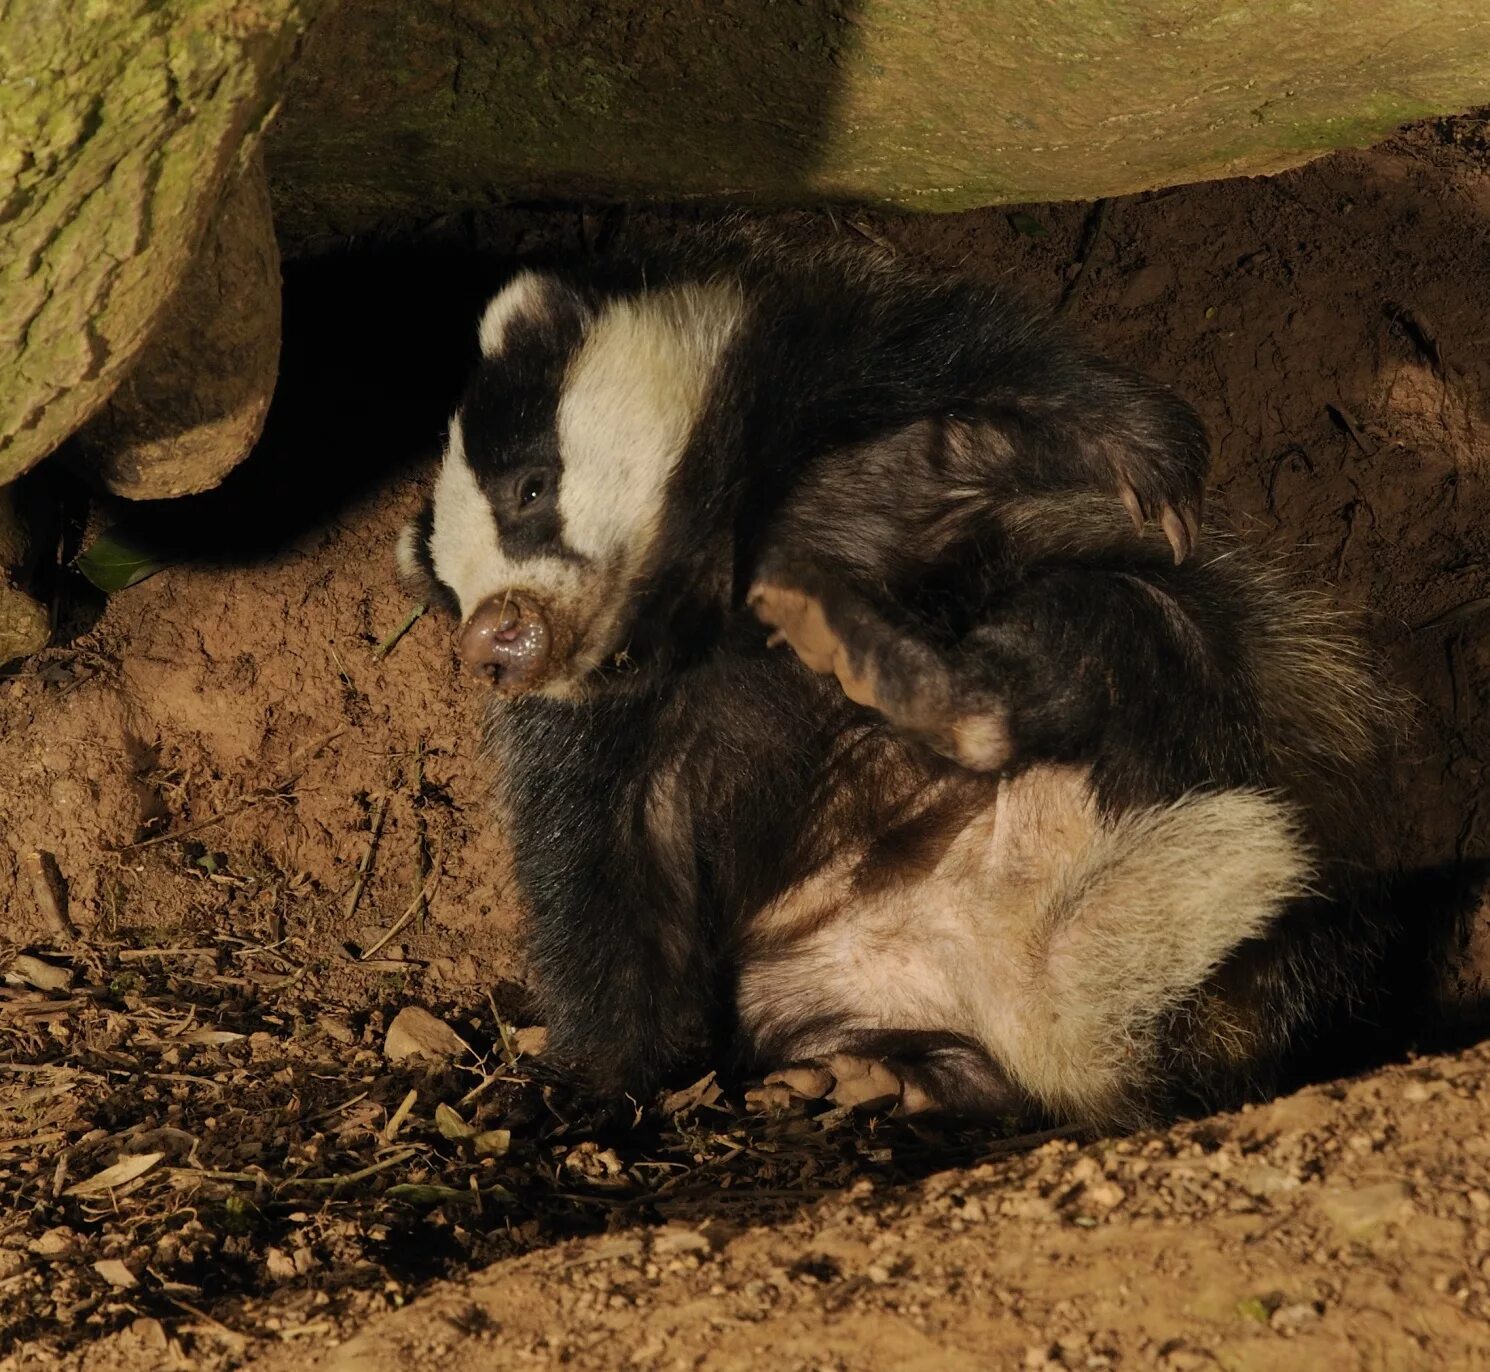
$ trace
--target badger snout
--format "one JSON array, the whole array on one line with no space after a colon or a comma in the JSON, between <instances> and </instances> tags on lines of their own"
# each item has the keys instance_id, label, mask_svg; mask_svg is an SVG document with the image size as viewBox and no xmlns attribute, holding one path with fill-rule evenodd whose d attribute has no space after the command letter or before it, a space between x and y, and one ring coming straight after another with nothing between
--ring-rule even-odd
<instances>
[{"instance_id":1,"label":"badger snout","mask_svg":"<svg viewBox=\"0 0 1490 1372\"><path fill-rule=\"evenodd\" d=\"M466 620L459 634L459 653L467 668L508 692L520 693L536 684L546 671L551 653L551 634L543 613L531 599L515 591L488 598L479 604Z\"/></svg>"}]
</instances>

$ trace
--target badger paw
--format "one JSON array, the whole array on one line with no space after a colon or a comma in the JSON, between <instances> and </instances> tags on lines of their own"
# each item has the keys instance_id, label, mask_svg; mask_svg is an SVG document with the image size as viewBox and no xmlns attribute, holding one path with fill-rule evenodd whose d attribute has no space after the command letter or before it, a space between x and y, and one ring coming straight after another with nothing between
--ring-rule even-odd
<instances>
[{"instance_id":1,"label":"badger paw","mask_svg":"<svg viewBox=\"0 0 1490 1372\"><path fill-rule=\"evenodd\" d=\"M845 1053L835 1053L773 1072L764 1078L765 1088L782 1088L790 1100L822 1101L868 1113L878 1113L898 1108L905 1114L904 1083L890 1063Z\"/></svg>"},{"instance_id":2,"label":"badger paw","mask_svg":"<svg viewBox=\"0 0 1490 1372\"><path fill-rule=\"evenodd\" d=\"M851 1047L791 1064L766 1076L761 1087L747 1094L747 1102L756 1110L777 1113L789 1111L804 1102L824 1102L869 1113L893 1112L900 1117L930 1115L969 1120L999 1120L1023 1126L1040 1118L1032 1100L982 1046L953 1033L933 1031L873 1030L850 1036Z\"/></svg>"},{"instance_id":3,"label":"badger paw","mask_svg":"<svg viewBox=\"0 0 1490 1372\"><path fill-rule=\"evenodd\" d=\"M760 621L773 631L771 643L786 643L812 672L835 676L849 700L879 713L901 736L922 743L972 771L993 772L1007 766L1011 752L1006 709L996 700L959 682L951 664L929 644L891 625L861 598L809 573L786 578L770 574L755 583L747 600Z\"/></svg>"}]
</instances>

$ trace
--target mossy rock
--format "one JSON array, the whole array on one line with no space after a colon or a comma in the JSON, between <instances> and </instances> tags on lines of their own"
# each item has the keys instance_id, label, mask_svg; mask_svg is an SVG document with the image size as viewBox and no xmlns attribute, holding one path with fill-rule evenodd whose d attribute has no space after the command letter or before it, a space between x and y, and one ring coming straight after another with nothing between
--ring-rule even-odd
<instances>
[{"instance_id":1,"label":"mossy rock","mask_svg":"<svg viewBox=\"0 0 1490 1372\"><path fill-rule=\"evenodd\" d=\"M0 484L13 479L58 446L107 401L151 335L194 256L229 176L247 156L270 111L299 36L318 4L313 0L15 0L0 8L0 338L10 340L0 378Z\"/></svg>"},{"instance_id":2,"label":"mossy rock","mask_svg":"<svg viewBox=\"0 0 1490 1372\"><path fill-rule=\"evenodd\" d=\"M283 115L270 135L270 165L282 235L293 245L323 234L357 233L390 218L422 218L502 198L711 199L796 203L842 200L923 209L1106 196L1210 177L1282 170L1325 150L1375 141L1406 120L1490 101L1490 1L1386 0L1363 6L1324 0L716 0L661 4L654 0L547 0L542 4L451 3L447 0L357 0L320 24L292 75Z\"/></svg>"}]
</instances>

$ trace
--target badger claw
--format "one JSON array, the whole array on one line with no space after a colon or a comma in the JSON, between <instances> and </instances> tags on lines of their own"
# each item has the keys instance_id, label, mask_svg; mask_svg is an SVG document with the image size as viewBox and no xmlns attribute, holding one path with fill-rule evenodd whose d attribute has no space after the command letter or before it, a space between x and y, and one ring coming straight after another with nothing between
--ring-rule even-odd
<instances>
[{"instance_id":1,"label":"badger claw","mask_svg":"<svg viewBox=\"0 0 1490 1372\"><path fill-rule=\"evenodd\" d=\"M1119 486L1119 497L1130 518L1136 533L1142 534L1145 524L1145 517L1142 505L1137 493L1130 484L1124 483Z\"/></svg>"},{"instance_id":2,"label":"badger claw","mask_svg":"<svg viewBox=\"0 0 1490 1372\"><path fill-rule=\"evenodd\" d=\"M1172 506L1166 504L1163 508L1160 518L1161 527L1173 551L1175 565L1182 564L1193 549L1193 539L1188 521Z\"/></svg>"},{"instance_id":3,"label":"badger claw","mask_svg":"<svg viewBox=\"0 0 1490 1372\"><path fill-rule=\"evenodd\" d=\"M1151 514L1156 513L1160 527L1171 547L1176 566L1186 560L1199 542L1200 530L1199 506L1186 502L1177 503L1165 502L1158 505L1157 509L1147 506L1131 483L1124 481L1119 484L1117 495L1133 525L1135 532L1141 535Z\"/></svg>"}]
</instances>

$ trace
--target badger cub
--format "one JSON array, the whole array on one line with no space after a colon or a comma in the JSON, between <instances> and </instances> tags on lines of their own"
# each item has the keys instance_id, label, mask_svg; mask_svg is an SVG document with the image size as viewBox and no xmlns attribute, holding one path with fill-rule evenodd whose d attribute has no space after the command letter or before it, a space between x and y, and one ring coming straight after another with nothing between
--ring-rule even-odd
<instances>
[{"instance_id":1,"label":"badger cub","mask_svg":"<svg viewBox=\"0 0 1490 1372\"><path fill-rule=\"evenodd\" d=\"M1263 1090L1285 1057L1370 987L1381 953L1364 868L1385 711L1364 655L1319 602L1295 593L1199 516L1209 445L1196 415L1167 389L1094 356L989 286L848 251L813 256L750 243L608 276L521 273L488 305L478 327L482 362L454 419L433 497L399 545L403 577L459 616L459 654L493 689L485 747L495 762L553 1054L577 1065L600 1090L641 1096L695 1054L733 1041L750 1063L806 1094L973 1115L1012 1113L1114 1127Z\"/></svg>"}]
</instances>

